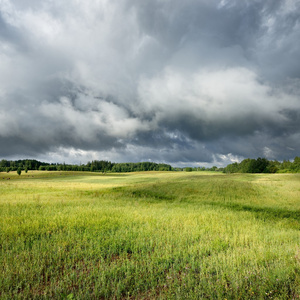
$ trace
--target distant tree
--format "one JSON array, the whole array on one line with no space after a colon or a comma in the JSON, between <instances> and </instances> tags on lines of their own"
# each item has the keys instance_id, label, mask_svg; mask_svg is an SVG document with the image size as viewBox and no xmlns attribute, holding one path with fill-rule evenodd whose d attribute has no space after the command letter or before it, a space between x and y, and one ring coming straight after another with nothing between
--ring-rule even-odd
<instances>
[{"instance_id":1,"label":"distant tree","mask_svg":"<svg viewBox=\"0 0 300 300\"><path fill-rule=\"evenodd\" d=\"M3 159L3 160L0 161L0 167L8 167L9 166L9 162L8 161Z\"/></svg>"},{"instance_id":2,"label":"distant tree","mask_svg":"<svg viewBox=\"0 0 300 300\"><path fill-rule=\"evenodd\" d=\"M26 166L25 171L26 174L28 172L28 168Z\"/></svg>"},{"instance_id":3,"label":"distant tree","mask_svg":"<svg viewBox=\"0 0 300 300\"><path fill-rule=\"evenodd\" d=\"M79 169L80 168L76 165L72 165L72 171L78 171Z\"/></svg>"},{"instance_id":4,"label":"distant tree","mask_svg":"<svg viewBox=\"0 0 300 300\"><path fill-rule=\"evenodd\" d=\"M300 170L300 157L295 156L297 157L294 158L294 161L291 166L291 169L296 172L299 172Z\"/></svg>"},{"instance_id":5,"label":"distant tree","mask_svg":"<svg viewBox=\"0 0 300 300\"><path fill-rule=\"evenodd\" d=\"M265 170L265 173L276 173L278 171L278 167L273 163L270 163Z\"/></svg>"},{"instance_id":6,"label":"distant tree","mask_svg":"<svg viewBox=\"0 0 300 300\"><path fill-rule=\"evenodd\" d=\"M290 170L292 166L292 162L291 162L288 160L283 160L283 161L281 165L281 169L286 170Z\"/></svg>"},{"instance_id":7,"label":"distant tree","mask_svg":"<svg viewBox=\"0 0 300 300\"><path fill-rule=\"evenodd\" d=\"M194 170L190 167L186 167L185 170L187 172L192 172Z\"/></svg>"},{"instance_id":8,"label":"distant tree","mask_svg":"<svg viewBox=\"0 0 300 300\"><path fill-rule=\"evenodd\" d=\"M23 170L19 167L17 170L17 174L20 176L22 171Z\"/></svg>"}]
</instances>

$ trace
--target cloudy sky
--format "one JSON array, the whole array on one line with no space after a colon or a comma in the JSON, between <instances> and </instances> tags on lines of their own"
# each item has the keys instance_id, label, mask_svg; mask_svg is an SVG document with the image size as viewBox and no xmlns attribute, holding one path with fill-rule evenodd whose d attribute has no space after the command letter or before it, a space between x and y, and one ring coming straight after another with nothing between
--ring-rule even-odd
<instances>
[{"instance_id":1,"label":"cloudy sky","mask_svg":"<svg viewBox=\"0 0 300 300\"><path fill-rule=\"evenodd\" d=\"M166 162L175 165L223 165L245 158L291 159L300 154L300 0L87 0L83 1L39 0L0 0L0 159L33 158L51 162L82 163L95 159L103 159L115 162L144 161Z\"/></svg>"}]
</instances>

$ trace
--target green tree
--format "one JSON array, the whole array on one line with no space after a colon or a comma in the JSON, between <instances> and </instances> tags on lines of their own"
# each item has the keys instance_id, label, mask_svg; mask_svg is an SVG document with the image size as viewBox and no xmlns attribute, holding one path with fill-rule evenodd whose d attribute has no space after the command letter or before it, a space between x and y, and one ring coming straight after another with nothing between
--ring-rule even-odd
<instances>
[{"instance_id":1,"label":"green tree","mask_svg":"<svg viewBox=\"0 0 300 300\"><path fill-rule=\"evenodd\" d=\"M296 172L299 171L300 171L300 157L295 156L297 157L294 158L294 162L292 164L291 169Z\"/></svg>"},{"instance_id":2,"label":"green tree","mask_svg":"<svg viewBox=\"0 0 300 300\"><path fill-rule=\"evenodd\" d=\"M19 167L17 170L17 174L20 176L22 171L23 170Z\"/></svg>"}]
</instances>

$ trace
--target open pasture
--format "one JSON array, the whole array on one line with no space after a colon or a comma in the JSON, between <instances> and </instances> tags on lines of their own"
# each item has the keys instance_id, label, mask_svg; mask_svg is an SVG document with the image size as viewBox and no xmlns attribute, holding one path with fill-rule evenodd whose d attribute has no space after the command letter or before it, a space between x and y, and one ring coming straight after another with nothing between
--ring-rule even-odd
<instances>
[{"instance_id":1,"label":"open pasture","mask_svg":"<svg viewBox=\"0 0 300 300\"><path fill-rule=\"evenodd\" d=\"M171 299L298 299L300 294L300 174L238 174L228 175L210 172L147 172L119 174L101 174L97 173L30 171L19 176L14 172L0 174L0 299L9 299Z\"/></svg>"}]
</instances>

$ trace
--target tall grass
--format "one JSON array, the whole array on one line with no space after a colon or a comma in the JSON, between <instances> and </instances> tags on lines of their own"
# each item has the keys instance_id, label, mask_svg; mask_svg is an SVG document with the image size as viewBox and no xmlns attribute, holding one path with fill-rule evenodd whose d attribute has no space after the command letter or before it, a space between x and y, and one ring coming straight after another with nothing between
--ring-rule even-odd
<instances>
[{"instance_id":1,"label":"tall grass","mask_svg":"<svg viewBox=\"0 0 300 300\"><path fill-rule=\"evenodd\" d=\"M158 172L99 175L94 173L50 172L28 172L28 174L19 176L14 173L0 173L0 299L87 299L285 299L300 298L300 197L300 174L250 175L228 175L208 173Z\"/></svg>"}]
</instances>

